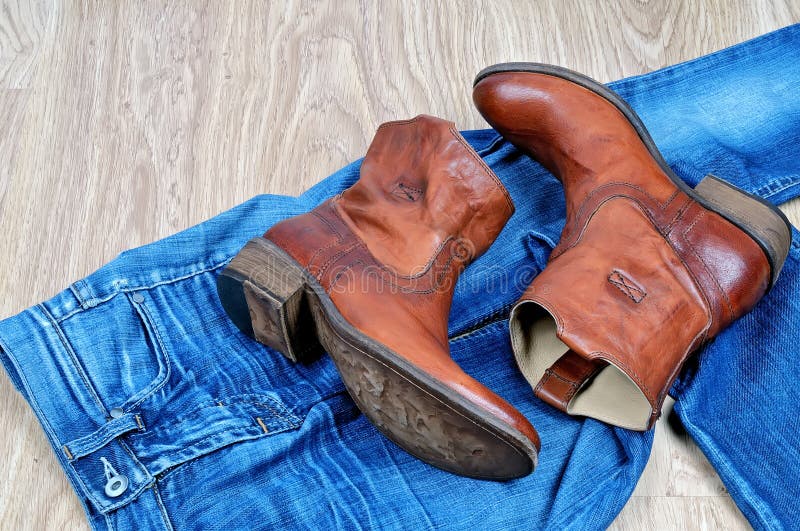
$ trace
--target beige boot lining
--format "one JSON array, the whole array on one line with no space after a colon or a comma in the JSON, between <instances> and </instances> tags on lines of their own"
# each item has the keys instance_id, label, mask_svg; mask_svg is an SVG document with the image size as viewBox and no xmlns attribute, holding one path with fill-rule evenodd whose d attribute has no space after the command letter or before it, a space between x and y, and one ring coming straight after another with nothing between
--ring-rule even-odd
<instances>
[{"instance_id":1,"label":"beige boot lining","mask_svg":"<svg viewBox=\"0 0 800 531\"><path fill-rule=\"evenodd\" d=\"M651 415L651 406L641 391L630 378L613 364L609 364L579 390L568 405L568 414L586 416L629 429L645 431ZM514 353L519 367L525 377L532 387L536 387L547 369L570 349L558 338L556 321L544 308L533 302L524 302L514 308L510 320L510 331Z\"/></svg>"}]
</instances>

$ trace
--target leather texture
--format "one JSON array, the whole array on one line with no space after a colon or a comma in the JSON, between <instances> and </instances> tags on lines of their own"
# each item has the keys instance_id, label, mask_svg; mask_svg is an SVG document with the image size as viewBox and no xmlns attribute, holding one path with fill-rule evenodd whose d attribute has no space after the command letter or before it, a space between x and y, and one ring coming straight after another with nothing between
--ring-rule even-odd
<instances>
[{"instance_id":1,"label":"leather texture","mask_svg":"<svg viewBox=\"0 0 800 531\"><path fill-rule=\"evenodd\" d=\"M350 324L529 438L539 448L539 437L532 425L511 405L464 372L450 357L447 326L454 285L463 268L489 248L515 209L505 187L449 121L423 115L407 121L390 122L380 126L362 164L358 181L343 193L328 200L309 213L279 223L264 234L309 271L326 290L340 313Z\"/></svg>"},{"instance_id":2,"label":"leather texture","mask_svg":"<svg viewBox=\"0 0 800 531\"><path fill-rule=\"evenodd\" d=\"M545 269L530 285L518 303L534 302L548 311L556 321L558 337L570 350L546 372L534 392L548 403L566 412L577 390L587 383L606 363L612 363L639 387L652 408L648 429L657 421L666 393L688 355L750 309L765 294L770 278L770 265L763 251L747 234L711 210L707 210L675 185L646 147L633 125L617 107L595 92L560 76L529 72L502 72L487 76L476 84L473 95L475 104L486 120L508 140L542 164L563 183L566 202L566 225Z\"/></svg>"}]
</instances>

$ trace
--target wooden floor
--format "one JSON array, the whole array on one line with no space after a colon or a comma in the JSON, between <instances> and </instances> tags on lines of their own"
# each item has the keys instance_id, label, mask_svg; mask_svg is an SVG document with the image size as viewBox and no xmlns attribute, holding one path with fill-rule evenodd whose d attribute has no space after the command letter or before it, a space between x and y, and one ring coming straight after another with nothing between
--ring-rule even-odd
<instances>
[{"instance_id":1,"label":"wooden floor","mask_svg":"<svg viewBox=\"0 0 800 531\"><path fill-rule=\"evenodd\" d=\"M454 120L460 128L485 127L470 98L471 77L481 68L496 61L527 60L558 63L606 81L643 72L699 56L800 20L798 2L696 2L686 1L418 2L221 2L125 1L85 2L0 0L0 317L9 316L48 297L112 259L120 251L172 234L262 192L296 194L362 154L379 123L425 112ZM9 529L85 529L81 507L60 469L32 412L3 374L0 383L0 526ZM675 434L661 421L651 461L633 497L613 526L623 529L743 528L747 525L707 461L687 437ZM796 224L800 218L800 206L785 207Z\"/></svg>"}]
</instances>

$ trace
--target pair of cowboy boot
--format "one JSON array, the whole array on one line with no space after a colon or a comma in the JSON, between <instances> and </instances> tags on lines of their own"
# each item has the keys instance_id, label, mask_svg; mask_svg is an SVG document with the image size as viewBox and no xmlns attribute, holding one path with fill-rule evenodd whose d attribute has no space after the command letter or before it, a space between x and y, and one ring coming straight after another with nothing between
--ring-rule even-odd
<instances>
[{"instance_id":1,"label":"pair of cowboy boot","mask_svg":"<svg viewBox=\"0 0 800 531\"><path fill-rule=\"evenodd\" d=\"M595 82L560 68L510 63L486 69L477 78L473 97L480 112L504 137L543 164L565 184L568 223L546 269L532 283L511 315L512 345L522 371L545 401L569 413L587 415L633 429L648 429L657 418L665 392L686 356L755 304L774 281L788 250L788 225L775 209L711 177L692 191L669 170L635 114L617 96ZM536 467L540 445L537 431L514 407L464 372L449 356L447 324L455 282L465 267L488 249L515 209L505 187L450 123L427 115L381 125L361 166L359 181L306 214L283 221L246 245L217 279L221 302L234 323L244 332L295 361L307 361L327 350L357 406L381 432L414 456L442 469L476 478L502 480L525 476Z\"/></svg>"}]
</instances>

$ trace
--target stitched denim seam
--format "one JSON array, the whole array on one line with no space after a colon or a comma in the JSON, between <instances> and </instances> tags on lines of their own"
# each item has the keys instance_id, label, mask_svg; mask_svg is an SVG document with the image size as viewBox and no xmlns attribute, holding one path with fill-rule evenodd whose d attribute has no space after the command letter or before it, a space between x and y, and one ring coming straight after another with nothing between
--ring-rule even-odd
<instances>
[{"instance_id":1,"label":"stitched denim seam","mask_svg":"<svg viewBox=\"0 0 800 531\"><path fill-rule=\"evenodd\" d=\"M174 527L161 497L158 487L158 483L159 482L155 481L152 486L153 491L156 502L159 507L161 514L163 520L168 531L174 531Z\"/></svg>"},{"instance_id":2,"label":"stitched denim seam","mask_svg":"<svg viewBox=\"0 0 800 531\"><path fill-rule=\"evenodd\" d=\"M137 291L148 290L165 285L174 284L220 268L228 264L234 258L231 256L220 262L197 271L171 279L163 280L150 284L142 285L138 285L117 290L99 299L94 298L88 299L94 301L94 306L86 308L82 306L85 302L82 298L78 297L82 305L53 322L61 323L79 313L95 308L121 294L125 294ZM77 282L84 282L84 278Z\"/></svg>"},{"instance_id":3,"label":"stitched denim seam","mask_svg":"<svg viewBox=\"0 0 800 531\"><path fill-rule=\"evenodd\" d=\"M38 304L38 308L50 322L63 347L72 363L74 368L87 390L94 400L102 415L107 416L108 412L99 395L91 382L85 369L78 358L71 344L64 333L59 323L53 317L43 304Z\"/></svg>"},{"instance_id":4,"label":"stitched denim seam","mask_svg":"<svg viewBox=\"0 0 800 531\"><path fill-rule=\"evenodd\" d=\"M240 395L233 395L228 397L218 398L216 404L203 406L195 409L175 420L167 426L162 425L151 429L139 436L139 439L145 439L152 436L161 434L168 428L173 429L189 421L202 416L201 413L206 410L215 408L233 406L243 404L250 404L263 407L269 410L274 418L279 418L291 425L299 426L302 421L301 417L297 415L278 400L272 398L265 395L253 394L242 394ZM239 398L249 396L253 397L256 399L244 400ZM274 402L268 405L267 401ZM227 400L231 403L226 404Z\"/></svg>"},{"instance_id":5,"label":"stitched denim seam","mask_svg":"<svg viewBox=\"0 0 800 531\"><path fill-rule=\"evenodd\" d=\"M81 486L83 491L90 500L99 508L101 513L108 514L114 510L124 506L135 500L148 483L144 481L141 486L133 492L129 493L121 500L115 503L105 507L101 501L85 483L82 474L78 472L70 462L70 466L74 472L77 481ZM144 472L146 476L151 477L149 472L126 446L120 439L115 440L131 458L134 462Z\"/></svg>"},{"instance_id":6,"label":"stitched denim seam","mask_svg":"<svg viewBox=\"0 0 800 531\"><path fill-rule=\"evenodd\" d=\"M98 427L98 429L86 436L67 442L64 446L65 451L69 449L69 460L74 461L90 454L106 446L114 440L127 434L133 431L141 431L142 427L135 418L127 417L122 419L114 419Z\"/></svg>"},{"instance_id":7,"label":"stitched denim seam","mask_svg":"<svg viewBox=\"0 0 800 531\"><path fill-rule=\"evenodd\" d=\"M490 313L473 326L462 332L457 333L448 339L449 342L455 342L469 339L482 334L488 332L488 328L508 320L510 311L516 303L513 303L504 305L497 310Z\"/></svg>"},{"instance_id":8,"label":"stitched denim seam","mask_svg":"<svg viewBox=\"0 0 800 531\"><path fill-rule=\"evenodd\" d=\"M309 411L318 405L323 404L338 396L348 396L346 389L343 389L324 396L308 405L308 411L301 417L288 412L297 418L297 423L289 427L267 433L260 431L258 435L250 438L244 438L240 437L230 444L236 444L249 441L257 440L281 433L298 430L306 421ZM170 467L160 474L159 478L159 482L163 482L175 472L188 470L209 454L197 456L179 464ZM218 432L217 435L224 433L230 433L231 431L245 429L249 427L239 427ZM174 453L168 455L173 456L186 449L184 448ZM215 451L222 449L218 447Z\"/></svg>"},{"instance_id":9,"label":"stitched denim seam","mask_svg":"<svg viewBox=\"0 0 800 531\"><path fill-rule=\"evenodd\" d=\"M203 458L231 446L246 442L264 439L284 432L297 430L302 424L290 428L288 427L277 431L265 433L258 425L254 424L251 426L241 426L217 432L207 436L199 441L194 442L190 445L175 451L159 454L159 458L176 459L180 459L185 456L180 455L195 445L223 434L229 434L237 431L241 432L245 430L258 430L251 435L245 434L235 436L234 440L203 454L192 457L187 456L185 461L176 464L164 470L159 476L158 482L164 482L176 472L189 470L199 462L203 462Z\"/></svg>"},{"instance_id":10,"label":"stitched denim seam","mask_svg":"<svg viewBox=\"0 0 800 531\"><path fill-rule=\"evenodd\" d=\"M480 155L482 159L486 159L484 155L490 154L495 147L499 144L504 143L505 139L498 133L493 129L489 129L495 133L492 139L485 146L478 148L474 147L475 151Z\"/></svg>"},{"instance_id":11,"label":"stitched denim seam","mask_svg":"<svg viewBox=\"0 0 800 531\"><path fill-rule=\"evenodd\" d=\"M758 188L752 193L763 198L768 198L788 189L800 184L800 177L790 180L788 183L780 185L777 189L772 190L771 187L781 180L779 179L774 180Z\"/></svg>"},{"instance_id":12,"label":"stitched denim seam","mask_svg":"<svg viewBox=\"0 0 800 531\"><path fill-rule=\"evenodd\" d=\"M226 441L224 445L214 449L204 454L193 457L187 457L191 462L224 447L251 440L263 438L288 431L296 430L299 426L288 426L276 431L264 432L263 429L253 422L251 425L238 426L231 428L214 432L177 450L169 452L163 452L158 454L158 459L179 459L183 458L185 453L191 455L191 450L195 447L199 446L213 438L238 432L247 432L240 435L234 435L232 441Z\"/></svg>"},{"instance_id":13,"label":"stitched denim seam","mask_svg":"<svg viewBox=\"0 0 800 531\"><path fill-rule=\"evenodd\" d=\"M146 334L152 332L154 343L154 348L157 349L156 356L164 360L165 372L160 382L154 384L157 380L160 373L156 375L156 378L142 390L135 393L131 398L135 398L139 394L143 394L143 396L130 405L126 406L129 410L137 407L156 392L167 383L171 374L171 365L170 356L161 336L161 333L152 316L149 310L145 304L135 304L131 302L136 310L147 322L142 324Z\"/></svg>"}]
</instances>

